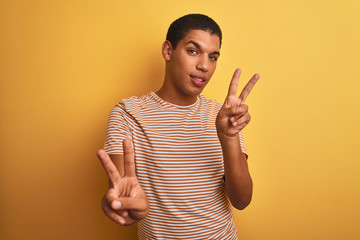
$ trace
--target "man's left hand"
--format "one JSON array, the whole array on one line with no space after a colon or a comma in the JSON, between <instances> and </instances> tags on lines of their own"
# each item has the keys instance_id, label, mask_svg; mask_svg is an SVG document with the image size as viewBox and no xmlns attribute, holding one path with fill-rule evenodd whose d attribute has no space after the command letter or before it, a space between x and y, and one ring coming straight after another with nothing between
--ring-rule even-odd
<instances>
[{"instance_id":1,"label":"man's left hand","mask_svg":"<svg viewBox=\"0 0 360 240\"><path fill-rule=\"evenodd\" d=\"M217 116L216 123L217 132L219 137L229 137L231 138L237 136L242 129L249 123L251 118L248 109L248 105L244 104L245 100L258 80L260 76L259 74L255 74L246 85L239 96L238 98L236 95L239 78L241 73L241 69L236 69L230 83L228 94L222 107L219 112Z\"/></svg>"}]
</instances>

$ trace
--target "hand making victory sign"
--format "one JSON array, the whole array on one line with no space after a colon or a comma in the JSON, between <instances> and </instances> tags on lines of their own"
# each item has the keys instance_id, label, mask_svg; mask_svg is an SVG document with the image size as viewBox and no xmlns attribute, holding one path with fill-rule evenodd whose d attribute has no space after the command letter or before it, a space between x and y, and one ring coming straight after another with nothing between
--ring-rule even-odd
<instances>
[{"instance_id":1,"label":"hand making victory sign","mask_svg":"<svg viewBox=\"0 0 360 240\"><path fill-rule=\"evenodd\" d=\"M125 139L123 142L123 151L124 153L120 162L122 164L120 172L119 171L114 164L107 153L103 150L99 150L97 153L99 159L109 178L109 188L102 200L102 207L105 214L113 221L121 225L130 225L146 217L149 211L149 204L147 198L143 189L140 185L136 176L134 154L130 139ZM123 175L119 174L123 172Z\"/></svg>"},{"instance_id":2,"label":"hand making victory sign","mask_svg":"<svg viewBox=\"0 0 360 240\"><path fill-rule=\"evenodd\" d=\"M219 112L217 116L216 122L216 126L219 137L233 137L237 136L242 129L249 123L250 119L250 115L248 112L248 106L244 104L245 100L251 91L255 84L259 78L259 74L255 74L246 85L238 98L236 95L239 78L241 73L241 69L236 69L230 83L228 94L222 107Z\"/></svg>"}]
</instances>

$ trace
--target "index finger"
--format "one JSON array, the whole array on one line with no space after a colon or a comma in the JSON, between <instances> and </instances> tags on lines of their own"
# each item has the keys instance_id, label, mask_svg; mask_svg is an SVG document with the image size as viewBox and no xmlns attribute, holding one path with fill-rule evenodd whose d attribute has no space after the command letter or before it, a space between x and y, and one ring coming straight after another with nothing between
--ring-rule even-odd
<instances>
[{"instance_id":1,"label":"index finger","mask_svg":"<svg viewBox=\"0 0 360 240\"><path fill-rule=\"evenodd\" d=\"M238 83L241 72L241 69L237 68L239 69L236 69L234 73L231 81L229 86L228 95L226 96L236 95Z\"/></svg>"},{"instance_id":2,"label":"index finger","mask_svg":"<svg viewBox=\"0 0 360 240\"><path fill-rule=\"evenodd\" d=\"M245 101L247 97L256 83L260 77L260 75L259 74L255 74L249 81L244 88L241 93L239 97L240 101L241 99L241 103L242 105Z\"/></svg>"},{"instance_id":3,"label":"index finger","mask_svg":"<svg viewBox=\"0 0 360 240\"><path fill-rule=\"evenodd\" d=\"M116 167L111 160L109 156L103 149L97 151L97 155L100 161L108 176L110 181L113 185L114 186L116 182L120 180L121 178L121 177Z\"/></svg>"},{"instance_id":4,"label":"index finger","mask_svg":"<svg viewBox=\"0 0 360 240\"><path fill-rule=\"evenodd\" d=\"M132 177L136 176L135 170L135 166L134 153L131 140L129 139L124 139L123 142L124 160L124 166L125 176Z\"/></svg>"}]
</instances>

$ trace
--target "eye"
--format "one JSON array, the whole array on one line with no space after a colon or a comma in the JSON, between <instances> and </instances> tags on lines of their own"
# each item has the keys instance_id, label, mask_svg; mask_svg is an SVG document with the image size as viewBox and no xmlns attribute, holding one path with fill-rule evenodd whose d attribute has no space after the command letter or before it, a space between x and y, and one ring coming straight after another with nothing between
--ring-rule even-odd
<instances>
[{"instance_id":1,"label":"eye","mask_svg":"<svg viewBox=\"0 0 360 240\"><path fill-rule=\"evenodd\" d=\"M208 57L213 61L217 61L218 57L214 56L213 56Z\"/></svg>"},{"instance_id":2,"label":"eye","mask_svg":"<svg viewBox=\"0 0 360 240\"><path fill-rule=\"evenodd\" d=\"M189 53L193 55L196 55L197 53L198 52L194 49L192 49L188 50Z\"/></svg>"}]
</instances>

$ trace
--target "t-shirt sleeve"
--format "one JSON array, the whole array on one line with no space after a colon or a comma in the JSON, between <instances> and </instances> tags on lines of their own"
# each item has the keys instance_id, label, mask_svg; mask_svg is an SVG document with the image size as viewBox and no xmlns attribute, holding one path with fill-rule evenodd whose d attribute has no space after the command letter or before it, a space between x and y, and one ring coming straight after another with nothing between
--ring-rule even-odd
<instances>
[{"instance_id":1,"label":"t-shirt sleeve","mask_svg":"<svg viewBox=\"0 0 360 240\"><path fill-rule=\"evenodd\" d=\"M244 137L242 131L239 132L239 136L240 142L241 150L246 156L248 159L248 153L246 147L245 148Z\"/></svg>"},{"instance_id":2,"label":"t-shirt sleeve","mask_svg":"<svg viewBox=\"0 0 360 240\"><path fill-rule=\"evenodd\" d=\"M110 114L108 121L107 129L106 138L104 146L104 150L110 155L119 154L123 155L123 146L122 144L124 139L128 138L132 140L132 133L131 128L129 122L129 115L124 108L124 106L120 103L113 108Z\"/></svg>"}]
</instances>

